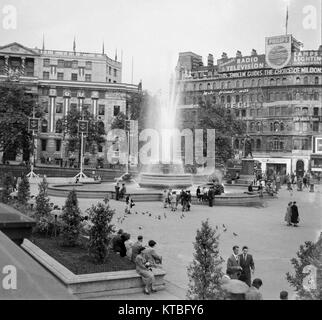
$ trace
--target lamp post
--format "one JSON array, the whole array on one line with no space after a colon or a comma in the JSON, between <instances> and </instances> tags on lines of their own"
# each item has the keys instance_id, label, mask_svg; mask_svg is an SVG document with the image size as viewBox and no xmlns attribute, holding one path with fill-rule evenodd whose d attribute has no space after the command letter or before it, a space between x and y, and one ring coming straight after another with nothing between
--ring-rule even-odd
<instances>
[{"instance_id":1,"label":"lamp post","mask_svg":"<svg viewBox=\"0 0 322 320\"><path fill-rule=\"evenodd\" d=\"M38 175L34 173L35 157L35 132L38 132L39 128L39 118L36 118L35 115L35 107L33 107L33 115L30 119L29 117L28 126L28 130L32 132L32 155L31 166L31 170L27 175L28 178L39 178L39 176Z\"/></svg>"},{"instance_id":2,"label":"lamp post","mask_svg":"<svg viewBox=\"0 0 322 320\"><path fill-rule=\"evenodd\" d=\"M84 134L88 133L88 122L87 120L83 120L83 116L81 121L80 119L78 122L78 133L82 134L81 135L81 141L80 160L80 172L73 178L78 179L87 179L88 177L84 174L83 169L83 158L84 140Z\"/></svg>"},{"instance_id":3,"label":"lamp post","mask_svg":"<svg viewBox=\"0 0 322 320\"><path fill-rule=\"evenodd\" d=\"M126 173L127 174L129 173L129 169L130 153L130 130L131 120L125 120L125 125L127 140L127 150Z\"/></svg>"}]
</instances>

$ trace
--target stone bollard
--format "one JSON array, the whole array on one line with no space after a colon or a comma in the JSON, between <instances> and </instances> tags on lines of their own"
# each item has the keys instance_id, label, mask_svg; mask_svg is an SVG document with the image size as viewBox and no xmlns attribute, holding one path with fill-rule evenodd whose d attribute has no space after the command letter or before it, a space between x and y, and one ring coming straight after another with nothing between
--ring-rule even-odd
<instances>
[{"instance_id":1,"label":"stone bollard","mask_svg":"<svg viewBox=\"0 0 322 320\"><path fill-rule=\"evenodd\" d=\"M310 191L308 192L314 192L314 184L310 184Z\"/></svg>"}]
</instances>

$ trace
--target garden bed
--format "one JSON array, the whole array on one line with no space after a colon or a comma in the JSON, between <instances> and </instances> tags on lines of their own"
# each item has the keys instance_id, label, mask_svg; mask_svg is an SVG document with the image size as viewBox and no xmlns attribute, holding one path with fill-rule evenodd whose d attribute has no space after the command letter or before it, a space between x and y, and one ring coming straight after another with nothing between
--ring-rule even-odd
<instances>
[{"instance_id":1,"label":"garden bed","mask_svg":"<svg viewBox=\"0 0 322 320\"><path fill-rule=\"evenodd\" d=\"M84 238L81 244L75 247L66 247L60 246L58 239L45 237L33 236L30 240L37 246L64 266L75 274L77 275L82 274L88 274L95 273L119 271L134 270L135 268L135 264L125 257L124 258L113 252L110 252L104 264L95 264L90 257L86 248L86 241Z\"/></svg>"}]
</instances>

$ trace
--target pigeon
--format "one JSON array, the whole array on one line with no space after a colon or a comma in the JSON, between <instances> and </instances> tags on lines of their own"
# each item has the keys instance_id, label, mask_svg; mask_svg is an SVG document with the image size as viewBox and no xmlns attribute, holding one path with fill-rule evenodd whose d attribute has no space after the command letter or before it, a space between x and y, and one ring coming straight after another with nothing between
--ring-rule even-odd
<instances>
[{"instance_id":1,"label":"pigeon","mask_svg":"<svg viewBox=\"0 0 322 320\"><path fill-rule=\"evenodd\" d=\"M143 227L139 226L139 230L142 230L142 228Z\"/></svg>"},{"instance_id":2,"label":"pigeon","mask_svg":"<svg viewBox=\"0 0 322 320\"><path fill-rule=\"evenodd\" d=\"M236 237L239 235L233 232L233 235Z\"/></svg>"},{"instance_id":3,"label":"pigeon","mask_svg":"<svg viewBox=\"0 0 322 320\"><path fill-rule=\"evenodd\" d=\"M145 212L142 212L142 215L145 215Z\"/></svg>"},{"instance_id":4,"label":"pigeon","mask_svg":"<svg viewBox=\"0 0 322 320\"><path fill-rule=\"evenodd\" d=\"M165 212L164 214L164 218L167 218L167 216Z\"/></svg>"},{"instance_id":5,"label":"pigeon","mask_svg":"<svg viewBox=\"0 0 322 320\"><path fill-rule=\"evenodd\" d=\"M153 215L150 213L149 216L150 217Z\"/></svg>"},{"instance_id":6,"label":"pigeon","mask_svg":"<svg viewBox=\"0 0 322 320\"><path fill-rule=\"evenodd\" d=\"M161 220L161 216L159 214L158 219Z\"/></svg>"},{"instance_id":7,"label":"pigeon","mask_svg":"<svg viewBox=\"0 0 322 320\"><path fill-rule=\"evenodd\" d=\"M226 232L227 230L227 228L224 228L223 231Z\"/></svg>"},{"instance_id":8,"label":"pigeon","mask_svg":"<svg viewBox=\"0 0 322 320\"><path fill-rule=\"evenodd\" d=\"M136 214L138 214L137 210L135 213Z\"/></svg>"},{"instance_id":9,"label":"pigeon","mask_svg":"<svg viewBox=\"0 0 322 320\"><path fill-rule=\"evenodd\" d=\"M216 227L216 230L218 230L218 226L216 225L215 229Z\"/></svg>"},{"instance_id":10,"label":"pigeon","mask_svg":"<svg viewBox=\"0 0 322 320\"><path fill-rule=\"evenodd\" d=\"M224 223L223 225L222 225L225 230L226 228L225 224Z\"/></svg>"}]
</instances>

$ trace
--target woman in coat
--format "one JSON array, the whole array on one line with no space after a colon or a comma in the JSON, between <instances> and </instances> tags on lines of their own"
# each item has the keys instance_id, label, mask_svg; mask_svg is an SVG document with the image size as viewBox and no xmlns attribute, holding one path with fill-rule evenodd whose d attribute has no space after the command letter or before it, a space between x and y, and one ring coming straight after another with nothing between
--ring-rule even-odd
<instances>
[{"instance_id":1,"label":"woman in coat","mask_svg":"<svg viewBox=\"0 0 322 320\"><path fill-rule=\"evenodd\" d=\"M145 248L146 247L142 247L138 249L138 254L135 259L136 269L137 273L142 277L142 280L145 285L144 292L146 294L150 294L150 292L156 292L156 291L153 287L153 286L155 282L155 278L150 265L147 261L142 254L142 252Z\"/></svg>"},{"instance_id":2,"label":"woman in coat","mask_svg":"<svg viewBox=\"0 0 322 320\"><path fill-rule=\"evenodd\" d=\"M285 219L284 219L288 226L291 226L291 220L292 212L291 205L292 207L292 202L290 202L287 207L286 213L285 215Z\"/></svg>"}]
</instances>

